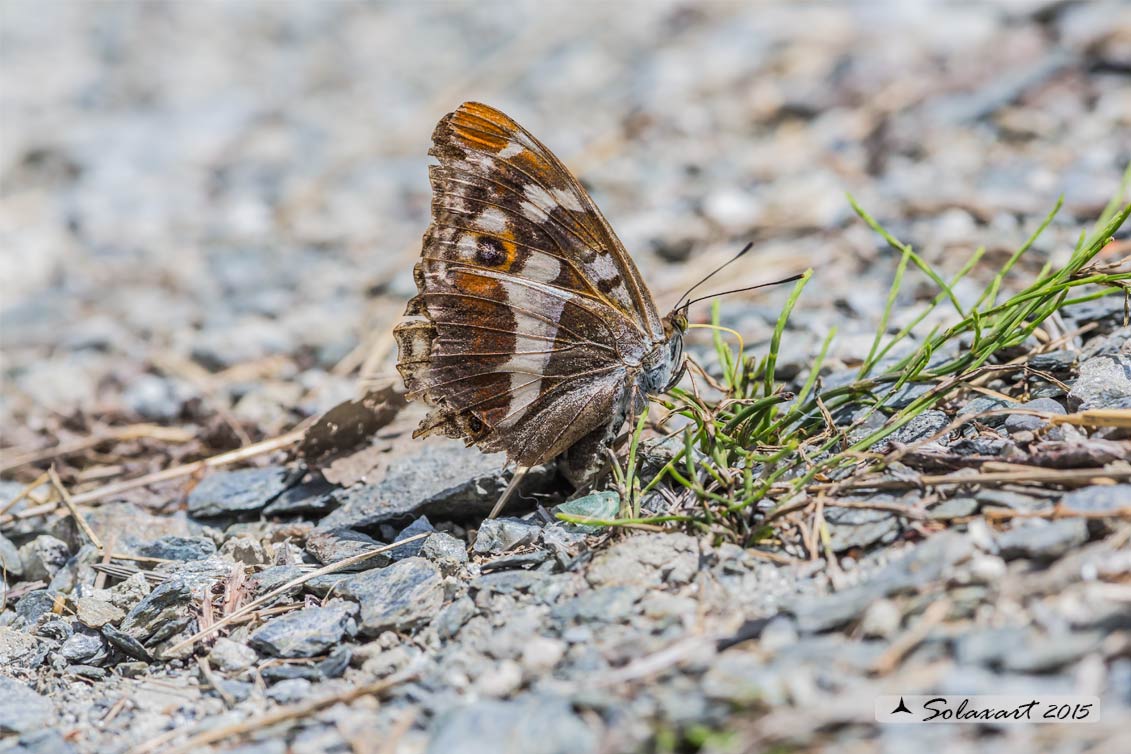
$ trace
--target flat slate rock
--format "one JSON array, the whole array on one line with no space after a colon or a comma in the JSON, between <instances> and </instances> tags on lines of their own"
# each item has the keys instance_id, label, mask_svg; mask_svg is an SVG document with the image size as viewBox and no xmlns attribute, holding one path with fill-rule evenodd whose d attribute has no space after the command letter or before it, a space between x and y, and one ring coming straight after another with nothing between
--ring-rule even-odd
<instances>
[{"instance_id":1,"label":"flat slate rock","mask_svg":"<svg viewBox=\"0 0 1131 754\"><path fill-rule=\"evenodd\" d=\"M327 529L319 527L306 538L306 551L320 563L326 565L333 563L380 548L385 544L363 533L346 528ZM360 571L385 565L391 560L387 553L380 553L341 570L348 571Z\"/></svg>"},{"instance_id":2,"label":"flat slate rock","mask_svg":"<svg viewBox=\"0 0 1131 754\"><path fill-rule=\"evenodd\" d=\"M342 638L354 628L354 617L358 611L357 604L338 600L324 607L305 608L273 618L250 635L249 644L259 652L277 657L292 658L312 657L321 654L338 645Z\"/></svg>"},{"instance_id":3,"label":"flat slate rock","mask_svg":"<svg viewBox=\"0 0 1131 754\"><path fill-rule=\"evenodd\" d=\"M172 636L189 626L195 618L190 608L192 597L192 590L185 580L177 578L169 580L158 586L148 595L134 606L121 623L120 630L145 646L152 646Z\"/></svg>"},{"instance_id":4,"label":"flat slate rock","mask_svg":"<svg viewBox=\"0 0 1131 754\"><path fill-rule=\"evenodd\" d=\"M360 626L363 633L372 636L387 630L408 630L427 622L439 611L444 601L444 590L439 569L425 558L414 557L398 561L387 567L363 572L340 583L336 594L361 604Z\"/></svg>"},{"instance_id":5,"label":"flat slate rock","mask_svg":"<svg viewBox=\"0 0 1131 754\"><path fill-rule=\"evenodd\" d=\"M287 468L275 467L243 469L234 471L214 472L207 476L193 489L188 498L188 512L192 517L204 518L234 515L261 510L286 490Z\"/></svg>"},{"instance_id":6,"label":"flat slate rock","mask_svg":"<svg viewBox=\"0 0 1131 754\"><path fill-rule=\"evenodd\" d=\"M419 534L435 532L434 528L426 516L421 516L413 521L410 525L406 527L395 537L394 542L399 542ZM393 561L421 555L424 545L428 538L414 541L388 552Z\"/></svg>"},{"instance_id":7,"label":"flat slate rock","mask_svg":"<svg viewBox=\"0 0 1131 754\"><path fill-rule=\"evenodd\" d=\"M857 508L839 508L831 506L825 509L825 518L829 532L829 545L834 552L842 552L857 548L865 548L881 542L890 542L897 537L902 527L897 514L889 511Z\"/></svg>"},{"instance_id":8,"label":"flat slate rock","mask_svg":"<svg viewBox=\"0 0 1131 754\"><path fill-rule=\"evenodd\" d=\"M331 511L339 504L335 494L338 490L336 486L324 481L320 480L287 489L264 508L264 514L268 516L287 516L300 514L307 515L323 515Z\"/></svg>"},{"instance_id":9,"label":"flat slate rock","mask_svg":"<svg viewBox=\"0 0 1131 754\"><path fill-rule=\"evenodd\" d=\"M374 529L383 523L404 522L425 515L436 520L470 520L488 513L505 489L509 478L503 471L506 462L504 454L485 454L450 441L430 443L416 443L411 451L392 464L380 482L357 485L334 494L340 506L319 522L322 529L343 527L365 531ZM546 488L554 475L544 467L534 467L520 483L517 498Z\"/></svg>"}]
</instances>

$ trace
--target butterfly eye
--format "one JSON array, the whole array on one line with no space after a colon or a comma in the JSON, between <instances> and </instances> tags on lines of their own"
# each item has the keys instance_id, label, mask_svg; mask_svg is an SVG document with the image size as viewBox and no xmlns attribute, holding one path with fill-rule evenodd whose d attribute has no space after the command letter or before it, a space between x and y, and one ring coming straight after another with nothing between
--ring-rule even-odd
<instances>
[{"instance_id":1,"label":"butterfly eye","mask_svg":"<svg viewBox=\"0 0 1131 754\"><path fill-rule=\"evenodd\" d=\"M473 434L477 435L483 431L484 427L483 422L476 416L473 413L468 419L468 427Z\"/></svg>"}]
</instances>

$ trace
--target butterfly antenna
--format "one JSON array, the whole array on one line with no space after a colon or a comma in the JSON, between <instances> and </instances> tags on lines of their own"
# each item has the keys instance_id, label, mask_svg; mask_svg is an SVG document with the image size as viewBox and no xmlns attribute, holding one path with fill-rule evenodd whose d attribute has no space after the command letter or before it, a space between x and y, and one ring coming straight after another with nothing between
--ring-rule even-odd
<instances>
[{"instance_id":1,"label":"butterfly antenna","mask_svg":"<svg viewBox=\"0 0 1131 754\"><path fill-rule=\"evenodd\" d=\"M804 273L800 273L778 280L737 289L733 289L711 294L688 301L684 306L689 306L697 302L717 297L781 284L795 281L804 277Z\"/></svg>"},{"instance_id":2,"label":"butterfly antenna","mask_svg":"<svg viewBox=\"0 0 1131 754\"><path fill-rule=\"evenodd\" d=\"M747 253L753 247L753 242L749 242L732 258L724 263L701 279L689 288L685 293L680 296L674 309L682 308L678 302L688 296L697 288L715 275Z\"/></svg>"}]
</instances>

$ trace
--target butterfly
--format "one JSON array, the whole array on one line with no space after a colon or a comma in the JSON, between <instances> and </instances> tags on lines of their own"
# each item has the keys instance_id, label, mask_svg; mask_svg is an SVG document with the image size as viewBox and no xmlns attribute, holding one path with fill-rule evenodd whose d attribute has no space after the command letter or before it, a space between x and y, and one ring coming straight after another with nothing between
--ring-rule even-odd
<instances>
[{"instance_id":1,"label":"butterfly","mask_svg":"<svg viewBox=\"0 0 1131 754\"><path fill-rule=\"evenodd\" d=\"M630 414L642 410L648 395L665 391L681 379L684 334L688 326L686 304L661 317L637 267L586 190L553 153L509 116L484 104L468 102L438 121L429 152L439 163L431 166L432 217L414 273L418 295L411 299L394 333L399 349L398 369L411 399L421 399L433 408L412 436L443 434L488 452L505 451L509 461L525 468L557 459L564 476L577 487L591 480L606 464L606 452Z\"/></svg>"}]
</instances>

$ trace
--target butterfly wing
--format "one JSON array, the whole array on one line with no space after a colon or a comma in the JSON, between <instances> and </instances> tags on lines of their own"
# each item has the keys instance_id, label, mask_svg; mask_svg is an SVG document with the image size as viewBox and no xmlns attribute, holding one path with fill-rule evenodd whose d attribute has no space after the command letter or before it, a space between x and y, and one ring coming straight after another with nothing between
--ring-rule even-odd
<instances>
[{"instance_id":1,"label":"butterfly wing","mask_svg":"<svg viewBox=\"0 0 1131 754\"><path fill-rule=\"evenodd\" d=\"M511 460L527 466L545 462L622 416L629 388L645 354L664 333L651 298L630 258L581 186L546 148L500 111L470 102L438 123L431 152L440 162L431 168L433 223L425 234L421 261L414 270L419 294L409 303L405 321L395 330L401 354L398 366L410 393L435 407L415 434L440 432L490 450L505 450Z\"/></svg>"},{"instance_id":2,"label":"butterfly wing","mask_svg":"<svg viewBox=\"0 0 1131 754\"><path fill-rule=\"evenodd\" d=\"M468 102L440 121L434 133L431 153L440 159L431 170L435 227L475 220L510 253L509 241L516 244L509 270L610 304L655 341L663 337L663 326L651 296L634 263L589 194L555 155L506 114L480 103Z\"/></svg>"}]
</instances>

